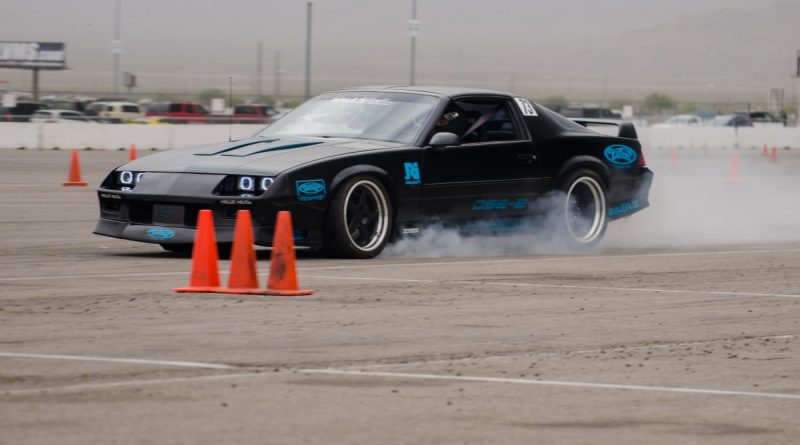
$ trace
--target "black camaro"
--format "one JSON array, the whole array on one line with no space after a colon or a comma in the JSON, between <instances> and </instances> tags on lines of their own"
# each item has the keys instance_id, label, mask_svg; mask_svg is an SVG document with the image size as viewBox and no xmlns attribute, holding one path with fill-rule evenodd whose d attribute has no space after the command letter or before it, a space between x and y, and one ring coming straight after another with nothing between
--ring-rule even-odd
<instances>
[{"instance_id":1,"label":"black camaro","mask_svg":"<svg viewBox=\"0 0 800 445\"><path fill-rule=\"evenodd\" d=\"M163 152L127 163L111 172L99 188L100 216L94 234L160 244L167 250L186 250L193 241L198 210L213 209L218 242L231 243L236 212L240 209L252 210L256 244L270 246L277 211L292 211L296 245L324 249L332 255L359 258L376 257L391 238L415 233L429 223L466 225L481 221L507 227L542 216L541 201L556 199L557 234L572 247L593 247L603 238L608 221L629 215L647 207L652 174L645 164L634 127L628 122L570 120L524 98L498 92L460 88L395 86L346 89L323 94L309 101L249 139ZM616 136L603 135L586 126L613 124Z\"/></svg>"}]
</instances>

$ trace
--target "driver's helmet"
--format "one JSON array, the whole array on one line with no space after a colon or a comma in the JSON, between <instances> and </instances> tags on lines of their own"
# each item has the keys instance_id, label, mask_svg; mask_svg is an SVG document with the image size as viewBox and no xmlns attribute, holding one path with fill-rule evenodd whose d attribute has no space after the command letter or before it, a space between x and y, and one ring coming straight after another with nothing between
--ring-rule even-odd
<instances>
[{"instance_id":1,"label":"driver's helmet","mask_svg":"<svg viewBox=\"0 0 800 445\"><path fill-rule=\"evenodd\" d=\"M460 137L464 135L463 134L467 129L468 122L464 111L458 106L454 104L450 104L436 122L436 132L448 132L453 133Z\"/></svg>"}]
</instances>

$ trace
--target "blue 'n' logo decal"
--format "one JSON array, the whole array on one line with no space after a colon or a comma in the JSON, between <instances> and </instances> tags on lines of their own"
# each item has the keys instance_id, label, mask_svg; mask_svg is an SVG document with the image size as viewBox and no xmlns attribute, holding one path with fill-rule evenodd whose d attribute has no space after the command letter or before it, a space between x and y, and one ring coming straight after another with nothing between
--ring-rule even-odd
<instances>
[{"instance_id":1,"label":"blue 'n' logo decal","mask_svg":"<svg viewBox=\"0 0 800 445\"><path fill-rule=\"evenodd\" d=\"M406 185L416 185L421 183L421 175L418 162L404 162L404 173L405 171L404 181Z\"/></svg>"}]
</instances>

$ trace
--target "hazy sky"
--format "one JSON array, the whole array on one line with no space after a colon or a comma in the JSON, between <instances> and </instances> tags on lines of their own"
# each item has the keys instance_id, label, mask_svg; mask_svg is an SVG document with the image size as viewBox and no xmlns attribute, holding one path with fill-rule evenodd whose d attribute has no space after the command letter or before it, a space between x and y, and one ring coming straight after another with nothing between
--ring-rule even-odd
<instances>
[{"instance_id":1,"label":"hazy sky","mask_svg":"<svg viewBox=\"0 0 800 445\"><path fill-rule=\"evenodd\" d=\"M417 82L470 84L504 89L531 90L532 95L561 88L567 94L587 87L623 92L631 85L727 89L762 91L770 87L786 87L800 41L800 1L704 0L418 0L418 17L423 27L418 41ZM226 87L228 74L234 76L237 90L252 89L256 70L256 42L264 41L263 91L272 93L275 52L280 50L284 90L302 91L306 0L122 0L122 70L138 73L141 89ZM409 39L406 26L411 13L411 0L315 0L314 9L312 73L314 90L357 84L406 83L409 78ZM46 87L111 89L111 42L114 32L114 0L1 0L0 5L0 40L66 41L69 72L46 74ZM0 69L0 79L12 80L12 87L28 85L27 74Z\"/></svg>"}]
</instances>

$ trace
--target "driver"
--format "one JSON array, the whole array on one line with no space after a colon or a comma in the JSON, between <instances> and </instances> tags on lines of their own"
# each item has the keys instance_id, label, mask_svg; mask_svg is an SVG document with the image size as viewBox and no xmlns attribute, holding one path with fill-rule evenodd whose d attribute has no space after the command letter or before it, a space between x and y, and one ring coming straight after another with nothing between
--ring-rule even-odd
<instances>
[{"instance_id":1,"label":"driver","mask_svg":"<svg viewBox=\"0 0 800 445\"><path fill-rule=\"evenodd\" d=\"M436 133L443 132L448 132L453 133L460 137L461 137L467 128L468 123L464 112L461 108L451 103L445 110L441 117L437 121L435 131Z\"/></svg>"}]
</instances>

